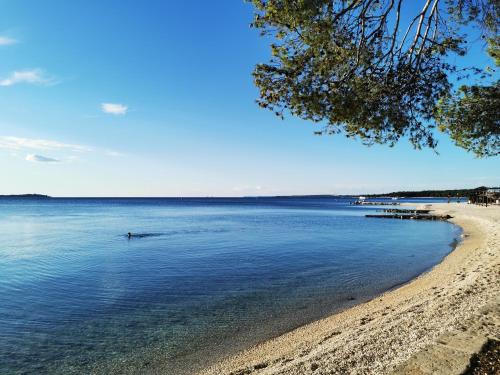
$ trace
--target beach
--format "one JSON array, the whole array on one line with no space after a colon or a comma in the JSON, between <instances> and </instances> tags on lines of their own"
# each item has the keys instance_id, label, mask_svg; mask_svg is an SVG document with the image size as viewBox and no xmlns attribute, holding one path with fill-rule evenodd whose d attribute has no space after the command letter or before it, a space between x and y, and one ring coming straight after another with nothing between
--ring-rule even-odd
<instances>
[{"instance_id":1,"label":"beach","mask_svg":"<svg viewBox=\"0 0 500 375\"><path fill-rule=\"evenodd\" d=\"M466 369L473 354L478 352L489 339L500 339L500 206L486 207L453 203L439 203L430 206L435 214L452 215L451 221L463 228L463 241L443 261L424 274L404 285L362 304L299 328L225 359L200 372L199 375L224 374L238 375L252 374L460 374Z\"/></svg>"}]
</instances>

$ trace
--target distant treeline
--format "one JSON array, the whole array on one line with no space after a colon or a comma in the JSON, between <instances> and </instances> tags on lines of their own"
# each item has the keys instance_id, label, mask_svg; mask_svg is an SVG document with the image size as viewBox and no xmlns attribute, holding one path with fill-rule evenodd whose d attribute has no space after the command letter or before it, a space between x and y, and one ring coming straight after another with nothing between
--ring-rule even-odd
<instances>
[{"instance_id":1,"label":"distant treeline","mask_svg":"<svg viewBox=\"0 0 500 375\"><path fill-rule=\"evenodd\" d=\"M472 195L480 191L488 189L488 187L483 186L472 189L465 189L443 190L434 190L412 191L405 191L393 192L386 194L375 194L365 195L368 197L378 197L382 196L393 197L447 197L449 196L454 197L458 196L463 197L467 197Z\"/></svg>"}]
</instances>

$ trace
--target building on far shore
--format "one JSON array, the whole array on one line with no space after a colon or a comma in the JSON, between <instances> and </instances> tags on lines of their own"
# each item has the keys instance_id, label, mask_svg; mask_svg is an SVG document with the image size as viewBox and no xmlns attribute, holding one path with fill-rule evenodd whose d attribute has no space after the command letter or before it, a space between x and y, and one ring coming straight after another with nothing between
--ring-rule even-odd
<instances>
[{"instance_id":1,"label":"building on far shore","mask_svg":"<svg viewBox=\"0 0 500 375\"><path fill-rule=\"evenodd\" d=\"M500 205L500 188L485 188L476 192L469 196L469 203L487 206L490 205Z\"/></svg>"}]
</instances>

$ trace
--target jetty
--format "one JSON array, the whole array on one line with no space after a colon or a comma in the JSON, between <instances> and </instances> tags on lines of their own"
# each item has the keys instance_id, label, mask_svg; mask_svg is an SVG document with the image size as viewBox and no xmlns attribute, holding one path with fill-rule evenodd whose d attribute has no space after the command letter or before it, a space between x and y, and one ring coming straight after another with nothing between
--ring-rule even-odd
<instances>
[{"instance_id":1,"label":"jetty","mask_svg":"<svg viewBox=\"0 0 500 375\"><path fill-rule=\"evenodd\" d=\"M359 200L349 203L352 205L368 205L387 206L397 206L401 204L397 202L369 202L361 200Z\"/></svg>"},{"instance_id":2,"label":"jetty","mask_svg":"<svg viewBox=\"0 0 500 375\"><path fill-rule=\"evenodd\" d=\"M417 220L440 221L445 221L453 217L449 215L442 215L420 214L410 214L407 213L403 214L369 214L364 217L371 218L379 218L390 219Z\"/></svg>"},{"instance_id":3,"label":"jetty","mask_svg":"<svg viewBox=\"0 0 500 375\"><path fill-rule=\"evenodd\" d=\"M385 209L381 210L376 210L388 213L393 213L412 214L427 214L432 211L431 210L423 209Z\"/></svg>"}]
</instances>

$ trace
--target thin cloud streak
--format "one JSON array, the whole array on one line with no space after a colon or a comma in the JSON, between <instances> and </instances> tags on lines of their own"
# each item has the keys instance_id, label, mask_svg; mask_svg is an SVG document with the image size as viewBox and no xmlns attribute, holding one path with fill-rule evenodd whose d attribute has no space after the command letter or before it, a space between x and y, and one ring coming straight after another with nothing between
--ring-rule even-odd
<instances>
[{"instance_id":1,"label":"thin cloud streak","mask_svg":"<svg viewBox=\"0 0 500 375\"><path fill-rule=\"evenodd\" d=\"M18 40L5 36L0 36L0 46L4 46L16 44L18 43Z\"/></svg>"},{"instance_id":2,"label":"thin cloud streak","mask_svg":"<svg viewBox=\"0 0 500 375\"><path fill-rule=\"evenodd\" d=\"M105 154L108 156L115 157L121 157L126 155L122 153L117 151L111 150L105 150Z\"/></svg>"},{"instance_id":3,"label":"thin cloud streak","mask_svg":"<svg viewBox=\"0 0 500 375\"><path fill-rule=\"evenodd\" d=\"M91 152L97 156L103 156L112 158L121 157L125 157L124 153L111 149L94 148L85 145L65 143L53 140L28 138L9 136L0 136L0 151L5 150L15 157L22 157L20 153L30 153L24 159L31 162L70 162L80 160L82 155L86 155ZM45 152L52 153L56 153L56 157L44 156Z\"/></svg>"},{"instance_id":4,"label":"thin cloud streak","mask_svg":"<svg viewBox=\"0 0 500 375\"><path fill-rule=\"evenodd\" d=\"M64 143L56 141L41 139L24 138L20 137L8 136L0 136L0 149L17 150L29 149L38 150L65 150L75 152L87 152L92 151L92 148L83 145L71 144Z\"/></svg>"},{"instance_id":5,"label":"thin cloud streak","mask_svg":"<svg viewBox=\"0 0 500 375\"><path fill-rule=\"evenodd\" d=\"M6 87L15 85L23 83L27 84L42 85L52 85L57 83L55 79L46 75L44 71L40 69L33 69L31 70L27 70L15 71L5 78L0 80L0 86Z\"/></svg>"},{"instance_id":6,"label":"thin cloud streak","mask_svg":"<svg viewBox=\"0 0 500 375\"><path fill-rule=\"evenodd\" d=\"M54 158L36 154L28 154L25 159L26 160L32 162L51 163L56 163L61 161L59 160Z\"/></svg>"}]
</instances>

